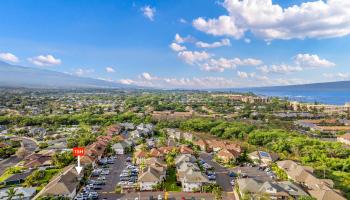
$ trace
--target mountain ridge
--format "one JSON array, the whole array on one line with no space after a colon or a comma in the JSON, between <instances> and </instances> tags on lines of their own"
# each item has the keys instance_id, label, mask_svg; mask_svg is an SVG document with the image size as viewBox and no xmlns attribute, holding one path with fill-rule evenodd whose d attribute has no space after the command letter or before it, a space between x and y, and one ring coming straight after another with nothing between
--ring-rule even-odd
<instances>
[{"instance_id":1,"label":"mountain ridge","mask_svg":"<svg viewBox=\"0 0 350 200\"><path fill-rule=\"evenodd\" d=\"M5 62L0 61L0 87L15 87L38 88L52 88L56 89L75 88L130 88L130 86L118 83L105 81L103 80L85 77L80 77L72 75L46 69L42 69L9 64Z\"/></svg>"}]
</instances>

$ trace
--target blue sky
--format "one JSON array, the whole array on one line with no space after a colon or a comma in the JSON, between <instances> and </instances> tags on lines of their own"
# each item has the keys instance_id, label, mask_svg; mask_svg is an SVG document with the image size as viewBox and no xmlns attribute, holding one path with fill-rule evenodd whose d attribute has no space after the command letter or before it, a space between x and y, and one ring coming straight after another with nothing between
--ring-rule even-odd
<instances>
[{"instance_id":1,"label":"blue sky","mask_svg":"<svg viewBox=\"0 0 350 200\"><path fill-rule=\"evenodd\" d=\"M350 45L350 3L342 0L315 1L289 0L220 0L179 0L175 1L165 0L144 1L110 0L69 1L59 0L3 0L0 6L0 59L18 65L54 70L80 76L92 77L130 84L171 88L209 88L296 84L350 79L349 59Z\"/></svg>"}]
</instances>

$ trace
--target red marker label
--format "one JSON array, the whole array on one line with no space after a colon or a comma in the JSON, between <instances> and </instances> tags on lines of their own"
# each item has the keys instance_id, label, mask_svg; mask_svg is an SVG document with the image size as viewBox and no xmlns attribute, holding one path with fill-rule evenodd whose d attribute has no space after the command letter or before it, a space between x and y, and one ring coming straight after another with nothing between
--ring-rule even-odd
<instances>
[{"instance_id":1,"label":"red marker label","mask_svg":"<svg viewBox=\"0 0 350 200\"><path fill-rule=\"evenodd\" d=\"M73 150L73 156L76 157L80 156L84 156L85 152L85 149L80 147L74 147Z\"/></svg>"}]
</instances>

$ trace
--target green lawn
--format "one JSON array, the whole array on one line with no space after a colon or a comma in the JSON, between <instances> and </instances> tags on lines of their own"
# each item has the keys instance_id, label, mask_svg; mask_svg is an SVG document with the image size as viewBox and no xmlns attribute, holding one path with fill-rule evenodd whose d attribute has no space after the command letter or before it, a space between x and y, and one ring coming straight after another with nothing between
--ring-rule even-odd
<instances>
[{"instance_id":1,"label":"green lawn","mask_svg":"<svg viewBox=\"0 0 350 200\"><path fill-rule=\"evenodd\" d=\"M176 185L176 171L175 167L172 167L167 170L166 182L165 180L164 185L164 186L167 192L168 191L181 191L181 187Z\"/></svg>"}]
</instances>

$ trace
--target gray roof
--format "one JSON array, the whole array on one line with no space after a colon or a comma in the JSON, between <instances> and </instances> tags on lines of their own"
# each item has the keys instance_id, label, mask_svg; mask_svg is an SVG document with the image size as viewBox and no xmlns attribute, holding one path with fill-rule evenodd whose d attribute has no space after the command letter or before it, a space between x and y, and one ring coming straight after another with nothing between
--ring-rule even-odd
<instances>
[{"instance_id":1,"label":"gray roof","mask_svg":"<svg viewBox=\"0 0 350 200\"><path fill-rule=\"evenodd\" d=\"M239 179L238 178L237 183L241 191L241 192L258 193L264 193L269 192L270 194L277 193L285 193L292 196L307 196L307 193L302 190L301 188L289 181L277 182L266 181L266 182L259 181L255 179L251 178L245 178L243 179Z\"/></svg>"}]
</instances>

